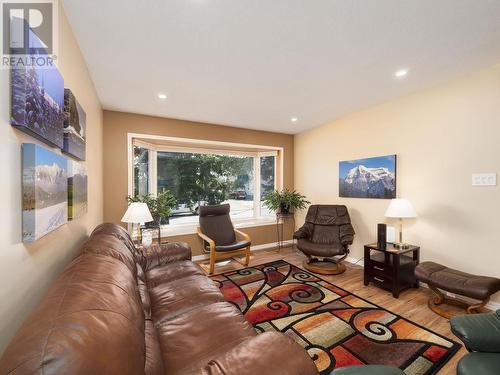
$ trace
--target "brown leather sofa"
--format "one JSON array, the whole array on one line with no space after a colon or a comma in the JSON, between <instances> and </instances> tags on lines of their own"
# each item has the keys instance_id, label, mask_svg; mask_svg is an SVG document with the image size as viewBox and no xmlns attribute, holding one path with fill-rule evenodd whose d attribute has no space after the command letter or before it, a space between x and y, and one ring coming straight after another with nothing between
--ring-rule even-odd
<instances>
[{"instance_id":1,"label":"brown leather sofa","mask_svg":"<svg viewBox=\"0 0 500 375\"><path fill-rule=\"evenodd\" d=\"M124 229L112 224L103 224L97 228L81 248L80 252L50 289L39 305L19 330L0 360L0 374L143 374L239 374L287 374L310 375L318 373L307 352L290 338L278 332L258 334L233 305L225 302L218 288L191 259L191 251L187 244L174 243L137 250Z\"/></svg>"}]
</instances>

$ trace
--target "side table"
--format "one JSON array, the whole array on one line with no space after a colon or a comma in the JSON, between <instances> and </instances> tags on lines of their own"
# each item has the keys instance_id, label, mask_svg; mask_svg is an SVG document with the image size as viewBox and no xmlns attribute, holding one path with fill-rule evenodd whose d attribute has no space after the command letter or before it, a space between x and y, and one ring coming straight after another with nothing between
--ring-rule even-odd
<instances>
[{"instance_id":1,"label":"side table","mask_svg":"<svg viewBox=\"0 0 500 375\"><path fill-rule=\"evenodd\" d=\"M376 244L364 245L364 285L368 285L371 282L380 287L387 290L392 291L393 297L398 298L401 291L412 287L419 288L419 283L415 276L414 271L420 260L420 247L411 245L408 249L396 249L391 244L387 244L386 248L382 249Z\"/></svg>"}]
</instances>

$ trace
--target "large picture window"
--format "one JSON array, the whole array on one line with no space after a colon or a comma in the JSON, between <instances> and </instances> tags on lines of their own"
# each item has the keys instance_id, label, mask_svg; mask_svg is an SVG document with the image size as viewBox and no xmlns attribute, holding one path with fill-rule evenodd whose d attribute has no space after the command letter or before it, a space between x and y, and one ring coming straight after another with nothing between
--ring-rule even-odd
<instances>
[{"instance_id":1,"label":"large picture window","mask_svg":"<svg viewBox=\"0 0 500 375\"><path fill-rule=\"evenodd\" d=\"M167 189L177 198L177 206L173 209L170 217L163 223L171 226L198 223L198 211L200 206L227 203L231 205L231 216L234 221L249 221L274 217L274 212L270 212L261 202L262 197L268 192L278 188L278 170L277 165L279 154L278 150L222 150L152 144L141 142L133 142L132 188L133 194L156 194Z\"/></svg>"}]
</instances>

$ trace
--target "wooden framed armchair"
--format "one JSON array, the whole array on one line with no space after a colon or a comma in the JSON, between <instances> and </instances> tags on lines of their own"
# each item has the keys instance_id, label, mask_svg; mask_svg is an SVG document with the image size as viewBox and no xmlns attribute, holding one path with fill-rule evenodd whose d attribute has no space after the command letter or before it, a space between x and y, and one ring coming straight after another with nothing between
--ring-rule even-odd
<instances>
[{"instance_id":1,"label":"wooden framed armchair","mask_svg":"<svg viewBox=\"0 0 500 375\"><path fill-rule=\"evenodd\" d=\"M200 206L199 213L199 226L197 231L199 236L203 241L203 250L210 255L210 268L209 273L213 275L216 260L230 258L239 255L245 255L245 266L249 264L251 240L248 235L234 228L230 218L230 204L222 204L224 205Z\"/></svg>"}]
</instances>

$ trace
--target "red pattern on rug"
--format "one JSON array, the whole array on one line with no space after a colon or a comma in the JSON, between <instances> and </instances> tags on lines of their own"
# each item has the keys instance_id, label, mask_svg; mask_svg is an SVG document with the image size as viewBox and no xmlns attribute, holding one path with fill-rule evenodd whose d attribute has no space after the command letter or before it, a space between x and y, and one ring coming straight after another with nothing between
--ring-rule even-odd
<instances>
[{"instance_id":1,"label":"red pattern on rug","mask_svg":"<svg viewBox=\"0 0 500 375\"><path fill-rule=\"evenodd\" d=\"M321 374L328 374L336 368L364 364L379 364L399 367L409 375L421 374L426 375L435 374L460 348L459 344L367 301L283 260L273 262L230 272L212 277L224 295L225 299L239 308L251 324L259 331L280 331L290 336L306 349L318 368Z\"/></svg>"}]
</instances>

